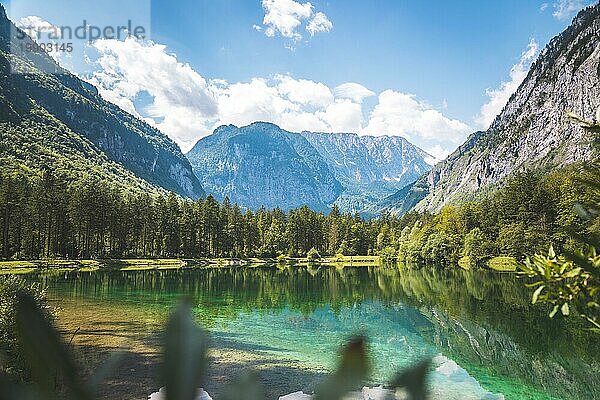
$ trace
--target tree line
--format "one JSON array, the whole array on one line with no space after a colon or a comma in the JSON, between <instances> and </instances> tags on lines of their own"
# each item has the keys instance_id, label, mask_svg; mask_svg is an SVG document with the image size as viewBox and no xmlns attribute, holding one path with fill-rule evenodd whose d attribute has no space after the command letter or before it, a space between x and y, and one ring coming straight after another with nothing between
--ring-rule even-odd
<instances>
[{"instance_id":1,"label":"tree line","mask_svg":"<svg viewBox=\"0 0 600 400\"><path fill-rule=\"evenodd\" d=\"M357 214L342 213L335 207L327 214L302 207L286 211L279 209L250 211L230 202L226 197L221 203L211 196L195 201L182 198L172 193L158 194L123 190L121 186L91 176L75 181L60 178L47 170L33 177L23 172L0 171L0 223L1 229L0 255L3 259L78 258L171 257L189 258L306 256L312 248L322 255L380 255L384 258L412 264L456 265L461 259L478 266L493 256L503 255L519 257L523 254L546 250L551 242L558 249L570 245L570 238L560 227L581 225L573 208L574 200L583 196L574 185L573 177L578 175L577 167L551 174L521 173L494 194L476 202L444 207L436 214L411 212L402 216L383 215L376 219L366 219Z\"/></svg>"},{"instance_id":2,"label":"tree line","mask_svg":"<svg viewBox=\"0 0 600 400\"><path fill-rule=\"evenodd\" d=\"M371 254L376 251L375 242L380 222L366 220L357 215L343 214L335 207L327 215L302 207L285 212L279 209L250 211L233 204L226 198L220 203L211 196L195 201L182 198L172 193L160 195L125 191L121 187L90 176L75 182L62 179L47 171L33 178L22 173L0 171L0 212L1 240L0 255L5 259L34 259L58 257L71 258L170 257L194 258L207 257L275 257L279 255L304 256L313 248L322 254Z\"/></svg>"},{"instance_id":3,"label":"tree line","mask_svg":"<svg viewBox=\"0 0 600 400\"><path fill-rule=\"evenodd\" d=\"M585 236L594 224L580 219L576 211L576 203L592 196L584 188L577 184L577 179L586 174L597 181L599 177L582 170L581 166L576 165L547 174L540 172L524 172L517 175L500 188L475 202L469 202L458 205L447 205L434 215L420 214L413 224L407 224L386 240L390 247L385 249L385 254L395 254L401 262L416 264L456 265L471 266L482 265L495 256L509 256L519 260L525 254L546 253L551 243L558 250L578 248L580 244L570 233L575 232Z\"/></svg>"}]
</instances>

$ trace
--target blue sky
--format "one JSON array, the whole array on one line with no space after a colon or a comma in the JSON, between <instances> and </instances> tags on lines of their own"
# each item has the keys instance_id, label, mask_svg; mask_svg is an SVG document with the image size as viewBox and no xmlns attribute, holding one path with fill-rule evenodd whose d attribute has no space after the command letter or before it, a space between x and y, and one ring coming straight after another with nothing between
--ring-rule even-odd
<instances>
[{"instance_id":1,"label":"blue sky","mask_svg":"<svg viewBox=\"0 0 600 400\"><path fill-rule=\"evenodd\" d=\"M271 120L290 130L356 131L365 134L402 135L439 157L454 149L473 130L485 128L523 78L531 62L547 42L567 26L576 12L591 2L582 0L515 1L406 1L304 0L193 0L168 1L126 0L108 3L42 0L12 0L4 3L14 21L32 15L55 25L72 24L81 19L121 22L125 16L133 15L151 27L151 41L140 44L104 40L86 48L86 60L77 55L58 60L98 86L105 97L154 124L172 137L186 150L198 139L222 123L244 124L255 119Z\"/></svg>"}]
</instances>

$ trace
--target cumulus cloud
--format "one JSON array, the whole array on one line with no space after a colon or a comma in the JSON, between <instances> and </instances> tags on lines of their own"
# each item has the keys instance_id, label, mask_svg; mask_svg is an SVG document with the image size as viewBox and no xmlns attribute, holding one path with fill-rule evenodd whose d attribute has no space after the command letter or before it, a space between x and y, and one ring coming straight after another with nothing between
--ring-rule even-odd
<instances>
[{"instance_id":1,"label":"cumulus cloud","mask_svg":"<svg viewBox=\"0 0 600 400\"><path fill-rule=\"evenodd\" d=\"M302 35L298 31L302 24L306 23L306 29L309 33L311 37L320 32L328 32L333 28L333 24L323 12L312 13L314 8L310 2L302 3L292 0L262 0L262 4L265 14L263 19L264 31L265 35L269 37L274 37L278 35L296 42L302 40ZM263 31L262 27L253 24L254 29L258 31ZM291 46L286 47L293 48Z\"/></svg>"},{"instance_id":2,"label":"cumulus cloud","mask_svg":"<svg viewBox=\"0 0 600 400\"><path fill-rule=\"evenodd\" d=\"M425 162L432 166L445 159L451 152L447 149L443 148L440 144L432 146L425 149L425 150L431 157L425 158Z\"/></svg>"},{"instance_id":3,"label":"cumulus cloud","mask_svg":"<svg viewBox=\"0 0 600 400\"><path fill-rule=\"evenodd\" d=\"M342 84L333 89L320 82L283 75L266 78L255 78L245 82L230 82L220 79L206 79L188 65L181 62L163 46L149 41L143 42L130 38L124 41L100 40L92 45L99 54L94 64L95 71L88 80L97 86L101 95L125 110L146 120L176 141L184 151L189 150L198 139L209 134L219 125L232 124L243 126L258 121L272 122L289 131L351 132L376 135L403 135L424 148L432 148L431 152L437 159L448 153L446 149L455 147L470 130L463 122L446 117L439 111L410 95L391 90L384 91L378 97L378 103L365 121L363 99L376 94L360 84L352 82Z\"/></svg>"},{"instance_id":4,"label":"cumulus cloud","mask_svg":"<svg viewBox=\"0 0 600 400\"><path fill-rule=\"evenodd\" d=\"M54 39L57 39L60 34L60 28L38 16L27 16L22 18L15 24L22 30L35 41L38 41L47 39L49 35L54 35Z\"/></svg>"},{"instance_id":5,"label":"cumulus cloud","mask_svg":"<svg viewBox=\"0 0 600 400\"><path fill-rule=\"evenodd\" d=\"M496 117L502 110L512 95L518 88L527 75L532 62L537 55L539 48L537 42L533 39L531 39L526 49L521 55L519 62L511 67L509 78L510 79L501 83L499 87L495 89L487 89L486 93L489 99L481 108L479 114L475 119L476 124L483 129L487 129Z\"/></svg>"},{"instance_id":6,"label":"cumulus cloud","mask_svg":"<svg viewBox=\"0 0 600 400\"><path fill-rule=\"evenodd\" d=\"M419 100L413 95L391 90L384 90L378 97L378 103L370 114L367 125L363 128L362 133L376 136L385 135L391 135L402 136L411 142L424 149L436 158L426 161L432 164L444 158L462 142L472 130L469 126L460 120L449 118L442 113L425 102Z\"/></svg>"},{"instance_id":7,"label":"cumulus cloud","mask_svg":"<svg viewBox=\"0 0 600 400\"><path fill-rule=\"evenodd\" d=\"M570 18L577 12L583 8L591 4L590 0L557 0L553 5L554 10L553 15L556 19L560 20L564 20Z\"/></svg>"},{"instance_id":8,"label":"cumulus cloud","mask_svg":"<svg viewBox=\"0 0 600 400\"><path fill-rule=\"evenodd\" d=\"M429 140L440 140L457 144L463 141L465 137L470 131L469 126L458 120L446 117L439 111L432 108L427 104L416 99L414 95L402 93L392 90L386 90L379 95L377 104L370 115L368 124L362 132L372 135L395 135L402 136L410 140L420 139Z\"/></svg>"},{"instance_id":9,"label":"cumulus cloud","mask_svg":"<svg viewBox=\"0 0 600 400\"><path fill-rule=\"evenodd\" d=\"M375 93L365 87L364 86L354 82L348 82L338 86L334 89L334 93L337 98L351 99L357 103L362 103L364 98L375 96Z\"/></svg>"},{"instance_id":10,"label":"cumulus cloud","mask_svg":"<svg viewBox=\"0 0 600 400\"><path fill-rule=\"evenodd\" d=\"M227 85L217 92L217 95L219 107L218 124L222 124L231 123L240 126L249 124L256 121L273 121L273 116L278 116L292 109L296 108L294 104L281 96L277 87L269 84L266 79L256 78L247 83L236 83Z\"/></svg>"},{"instance_id":11,"label":"cumulus cloud","mask_svg":"<svg viewBox=\"0 0 600 400\"><path fill-rule=\"evenodd\" d=\"M333 27L332 23L325 14L321 12L317 12L307 25L306 29L310 34L311 38L316 32L329 32Z\"/></svg>"},{"instance_id":12,"label":"cumulus cloud","mask_svg":"<svg viewBox=\"0 0 600 400\"><path fill-rule=\"evenodd\" d=\"M61 29L57 26L46 20L45 20L38 16L26 16L17 21L16 26L21 29L34 41L40 43L52 43L57 44L59 39L61 38ZM53 51L48 53L57 63L61 63L71 56L68 52Z\"/></svg>"},{"instance_id":13,"label":"cumulus cloud","mask_svg":"<svg viewBox=\"0 0 600 400\"><path fill-rule=\"evenodd\" d=\"M277 75L276 79L278 82L278 88L281 93L286 96L292 101L297 103L319 107L323 107L333 103L334 97L330 89L322 83L301 79L297 80L287 76Z\"/></svg>"},{"instance_id":14,"label":"cumulus cloud","mask_svg":"<svg viewBox=\"0 0 600 400\"><path fill-rule=\"evenodd\" d=\"M88 81L97 86L102 96L134 115L145 114L157 128L165 132L180 144L187 145L197 137L206 132L205 119L216 118L218 111L217 102L205 79L187 64L180 63L175 56L166 52L165 46L151 42L143 43L131 37L123 41L113 40L98 40L91 45L100 53L96 62L97 68ZM152 97L152 103L143 110L137 109L133 101L142 93L146 93Z\"/></svg>"},{"instance_id":15,"label":"cumulus cloud","mask_svg":"<svg viewBox=\"0 0 600 400\"><path fill-rule=\"evenodd\" d=\"M329 129L326 130L329 132L336 132L353 133L360 132L362 125L362 110L361 105L348 99L338 99L326 108L325 112L319 112L318 114L327 124Z\"/></svg>"},{"instance_id":16,"label":"cumulus cloud","mask_svg":"<svg viewBox=\"0 0 600 400\"><path fill-rule=\"evenodd\" d=\"M313 7L311 3L300 3L293 0L263 0L262 5L265 12L263 23L266 27L265 32L267 36L272 37L279 33L282 37L299 40L303 37L297 32L297 28L302 24L302 20L308 19L311 16Z\"/></svg>"}]
</instances>

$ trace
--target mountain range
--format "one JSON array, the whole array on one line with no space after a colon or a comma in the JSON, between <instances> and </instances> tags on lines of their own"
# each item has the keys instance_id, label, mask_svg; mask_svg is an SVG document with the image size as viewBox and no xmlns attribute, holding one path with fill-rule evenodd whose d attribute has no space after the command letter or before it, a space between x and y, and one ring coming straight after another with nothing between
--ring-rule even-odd
<instances>
[{"instance_id":1,"label":"mountain range","mask_svg":"<svg viewBox=\"0 0 600 400\"><path fill-rule=\"evenodd\" d=\"M418 178L431 168L426 161L432 157L403 138L384 136L380 137L364 136L348 133L316 133L310 132L294 133L286 131L271 123L257 122L244 127L222 126L212 134L199 140L187 154L195 172L208 192L221 200L227 197L233 202L254 209L261 207L289 209L305 205L317 210L326 210L335 204L343 211L360 211L367 205L373 204Z\"/></svg>"},{"instance_id":2,"label":"mountain range","mask_svg":"<svg viewBox=\"0 0 600 400\"><path fill-rule=\"evenodd\" d=\"M0 164L3 168L18 169L35 173L46 168L74 180L92 175L131 189L147 191L169 190L193 199L211 194L221 201L226 197L244 207L255 209L262 207L288 209L306 205L314 209L326 211L335 205L344 211L375 215L385 212L401 214L413 209L436 211L446 204L473 200L497 189L518 172L528 170L549 171L589 159L592 155L591 137L566 119L568 109L590 120L600 101L600 5L596 4L581 11L565 31L550 41L532 66L527 76L488 130L475 132L445 160L431 167L433 157L401 137L365 136L349 133L290 132L270 123L258 122L242 127L223 125L201 140L185 155L171 139L142 120L129 114L102 98L95 87L60 67L45 53L20 52L13 36L16 29L0 5Z\"/></svg>"}]
</instances>

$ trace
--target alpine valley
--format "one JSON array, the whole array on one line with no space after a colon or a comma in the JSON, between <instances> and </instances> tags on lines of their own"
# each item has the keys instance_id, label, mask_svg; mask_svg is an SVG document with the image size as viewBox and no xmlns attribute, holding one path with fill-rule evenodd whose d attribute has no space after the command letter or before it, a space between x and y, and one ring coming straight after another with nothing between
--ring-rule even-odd
<instances>
[{"instance_id":1,"label":"alpine valley","mask_svg":"<svg viewBox=\"0 0 600 400\"><path fill-rule=\"evenodd\" d=\"M10 6L10 20L0 4L0 399L120 399L124 400L273 399L587 400L600 398L600 4L575 0L488 2L454 2L311 0L143 1L151 8L152 36L103 37L83 43L81 60L62 66L55 61L78 54L50 57L39 36L80 11L89 34L105 21L119 28L128 5L142 15L138 2L85 2L0 0ZM466 121L476 108L491 125L470 135ZM457 144L467 139L443 161L428 155ZM485 94L485 85L502 80L507 70L500 65L513 65L509 79ZM528 40L529 46L516 65L509 58ZM489 102L481 106L474 96L486 94ZM178 143L196 144L184 155ZM548 43L538 56L537 41Z\"/></svg>"},{"instance_id":2,"label":"alpine valley","mask_svg":"<svg viewBox=\"0 0 600 400\"><path fill-rule=\"evenodd\" d=\"M566 113L570 111L593 121L595 110L600 104L600 6L597 4L580 12L569 27L549 43L532 66L527 76L488 130L473 133L456 151L413 184L397 192L369 210L375 214L384 210L402 214L414 208L418 210L439 211L443 205L461 203L482 197L499 188L515 174L526 171L552 172L571 164L591 160L593 153L593 136L568 120Z\"/></svg>"}]
</instances>

